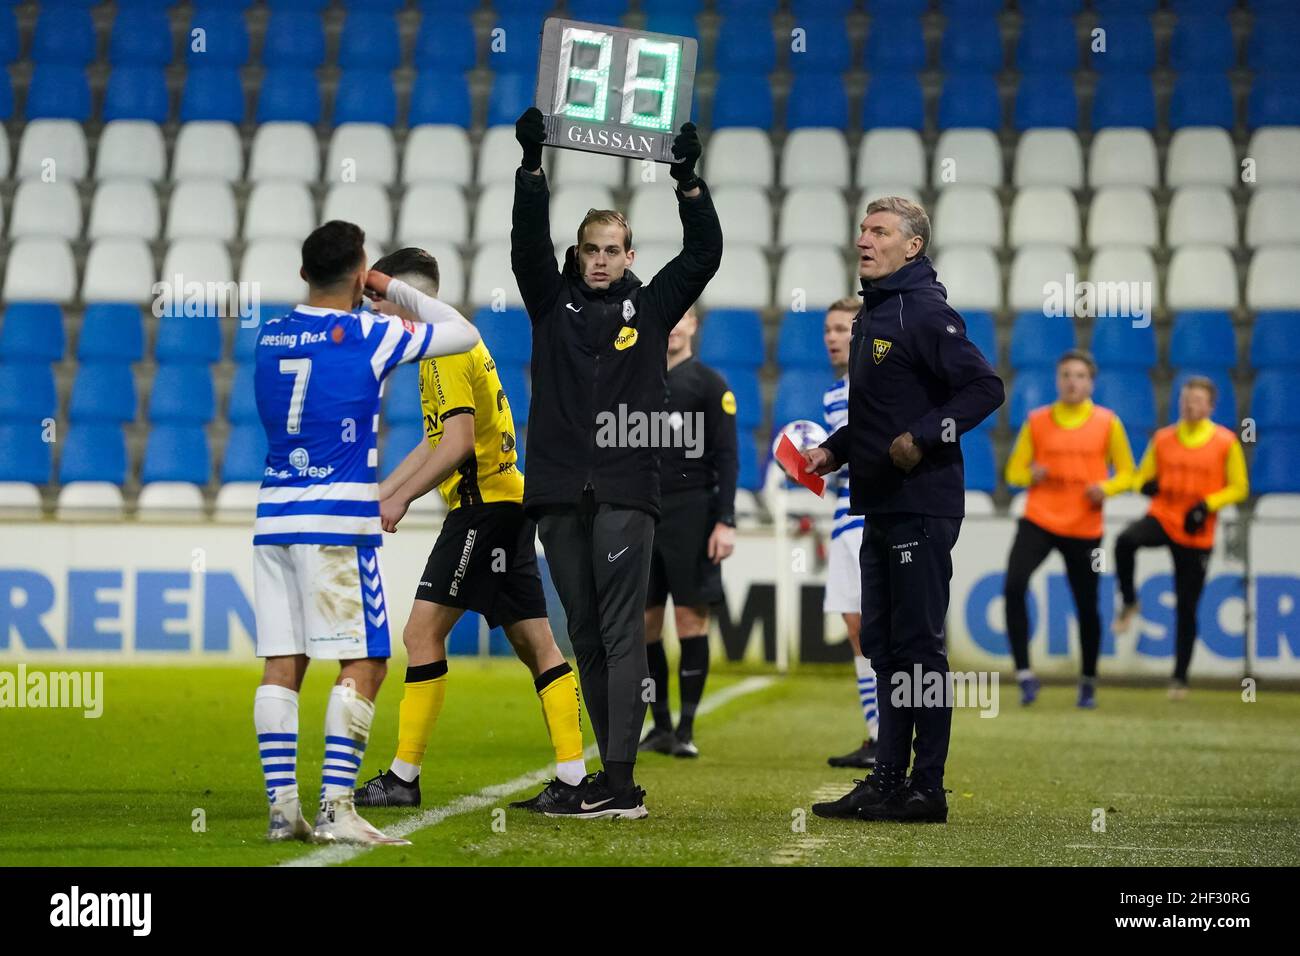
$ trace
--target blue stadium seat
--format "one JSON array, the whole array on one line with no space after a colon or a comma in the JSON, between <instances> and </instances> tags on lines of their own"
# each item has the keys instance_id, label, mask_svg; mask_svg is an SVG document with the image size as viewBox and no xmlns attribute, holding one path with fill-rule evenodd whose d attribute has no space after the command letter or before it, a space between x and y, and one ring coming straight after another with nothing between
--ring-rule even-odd
<instances>
[{"instance_id":1,"label":"blue stadium seat","mask_svg":"<svg viewBox=\"0 0 1300 956\"><path fill-rule=\"evenodd\" d=\"M215 413L214 389L210 367L205 364L172 364L159 366L153 380L149 401L148 418L152 423L205 424L211 421Z\"/></svg>"},{"instance_id":2,"label":"blue stadium seat","mask_svg":"<svg viewBox=\"0 0 1300 956\"><path fill-rule=\"evenodd\" d=\"M266 465L267 443L265 432L260 423L250 423L231 427L225 446L220 478L224 482L261 482Z\"/></svg>"},{"instance_id":3,"label":"blue stadium seat","mask_svg":"<svg viewBox=\"0 0 1300 956\"><path fill-rule=\"evenodd\" d=\"M1217 423L1234 430L1238 428L1236 394L1234 384L1227 370L1222 368L1201 368L1180 370L1175 377L1170 392L1169 410L1167 416L1169 423L1178 419L1178 397L1185 380L1189 377L1196 375L1210 378L1215 384L1218 390L1218 398L1212 419Z\"/></svg>"},{"instance_id":4,"label":"blue stadium seat","mask_svg":"<svg viewBox=\"0 0 1300 956\"><path fill-rule=\"evenodd\" d=\"M874 16L897 16L901 15L918 16L925 14L931 5L929 0L865 0L865 5L868 12Z\"/></svg>"},{"instance_id":5,"label":"blue stadium seat","mask_svg":"<svg viewBox=\"0 0 1300 956\"><path fill-rule=\"evenodd\" d=\"M1146 371L1129 368L1103 369L1098 374L1094 391L1094 401L1114 411L1125 425L1135 452L1145 446L1145 440L1156 427L1157 415L1155 391L1149 375Z\"/></svg>"},{"instance_id":6,"label":"blue stadium seat","mask_svg":"<svg viewBox=\"0 0 1300 956\"><path fill-rule=\"evenodd\" d=\"M65 338L62 311L58 304L46 302L14 302L7 306L0 327L0 360L8 362L19 360L54 362L62 360L65 347Z\"/></svg>"},{"instance_id":7,"label":"blue stadium seat","mask_svg":"<svg viewBox=\"0 0 1300 956\"><path fill-rule=\"evenodd\" d=\"M261 331L261 323L265 318L272 317L271 312L275 307L263 306L256 317L257 321L247 324L241 319L237 321L231 351L231 360L238 364L250 364L254 361L257 339ZM286 311L288 307L278 307L281 312Z\"/></svg>"},{"instance_id":8,"label":"blue stadium seat","mask_svg":"<svg viewBox=\"0 0 1300 956\"><path fill-rule=\"evenodd\" d=\"M990 364L996 368L999 364L994 317L990 312L971 310L963 310L962 317L966 326L967 337L978 347Z\"/></svg>"},{"instance_id":9,"label":"blue stadium seat","mask_svg":"<svg viewBox=\"0 0 1300 956\"><path fill-rule=\"evenodd\" d=\"M1300 53L1294 39L1300 32L1300 21L1295 16L1277 17L1257 16L1246 49L1246 63L1253 71L1264 72L1294 73L1300 70ZM1231 40L1230 31L1226 39Z\"/></svg>"},{"instance_id":10,"label":"blue stadium seat","mask_svg":"<svg viewBox=\"0 0 1300 956\"><path fill-rule=\"evenodd\" d=\"M525 309L513 308L496 313L489 307L482 307L475 313L473 321L490 353L498 364L509 364L526 365L531 361L532 347L532 328Z\"/></svg>"},{"instance_id":11,"label":"blue stadium seat","mask_svg":"<svg viewBox=\"0 0 1300 956\"><path fill-rule=\"evenodd\" d=\"M12 80L7 69L0 69L0 120L7 121L14 116L15 103Z\"/></svg>"},{"instance_id":12,"label":"blue stadium seat","mask_svg":"<svg viewBox=\"0 0 1300 956\"><path fill-rule=\"evenodd\" d=\"M1092 66L1099 73L1131 74L1141 72L1148 73L1155 68L1156 60L1155 39L1150 19L1143 15L1104 16L1098 27L1105 31L1105 51L1093 50L1092 55Z\"/></svg>"},{"instance_id":13,"label":"blue stadium seat","mask_svg":"<svg viewBox=\"0 0 1300 956\"><path fill-rule=\"evenodd\" d=\"M268 0L268 5L273 12L278 10L305 11L320 13L329 5L330 0Z\"/></svg>"},{"instance_id":14,"label":"blue stadium seat","mask_svg":"<svg viewBox=\"0 0 1300 956\"><path fill-rule=\"evenodd\" d=\"M68 418L74 422L94 421L120 423L134 421L136 417L137 401L134 377L129 365L117 363L83 363L77 369L68 410Z\"/></svg>"},{"instance_id":15,"label":"blue stadium seat","mask_svg":"<svg viewBox=\"0 0 1300 956\"><path fill-rule=\"evenodd\" d=\"M924 101L922 89L916 76L904 74L876 74L870 78L863 101L861 123L864 130L879 128L908 128L920 131L925 128Z\"/></svg>"},{"instance_id":16,"label":"blue stadium seat","mask_svg":"<svg viewBox=\"0 0 1300 956\"><path fill-rule=\"evenodd\" d=\"M20 38L16 18L11 8L0 8L0 65L7 65L18 58L20 47Z\"/></svg>"},{"instance_id":17,"label":"blue stadium seat","mask_svg":"<svg viewBox=\"0 0 1300 956\"><path fill-rule=\"evenodd\" d=\"M762 16L770 18L776 11L779 0L716 0L718 11L724 14L743 14L751 16Z\"/></svg>"},{"instance_id":18,"label":"blue stadium seat","mask_svg":"<svg viewBox=\"0 0 1300 956\"><path fill-rule=\"evenodd\" d=\"M452 13L459 14L473 12L482 6L481 0L417 0L417 6L425 13L434 12L440 14L445 13ZM366 0L348 0L354 2L364 3Z\"/></svg>"},{"instance_id":19,"label":"blue stadium seat","mask_svg":"<svg viewBox=\"0 0 1300 956\"><path fill-rule=\"evenodd\" d=\"M1072 319L1067 316L1051 316L1036 311L1020 313L1015 320L1011 333L1009 356L1011 366L1015 369L1041 368L1054 369L1061 354L1075 347L1075 332Z\"/></svg>"},{"instance_id":20,"label":"blue stadium seat","mask_svg":"<svg viewBox=\"0 0 1300 956\"><path fill-rule=\"evenodd\" d=\"M828 73L802 73L794 76L787 102L786 129L791 130L802 128L826 128L847 129L849 111L847 94L841 76Z\"/></svg>"},{"instance_id":21,"label":"blue stadium seat","mask_svg":"<svg viewBox=\"0 0 1300 956\"><path fill-rule=\"evenodd\" d=\"M799 18L796 25L804 31L805 45L802 51L791 50L788 59L789 68L795 73L830 73L838 75L848 70L852 63L852 50L842 19L820 14Z\"/></svg>"},{"instance_id":22,"label":"blue stadium seat","mask_svg":"<svg viewBox=\"0 0 1300 956\"><path fill-rule=\"evenodd\" d=\"M67 4L45 3L39 11L29 56L35 65L49 64L84 67L96 58L96 39L92 14L88 8Z\"/></svg>"},{"instance_id":23,"label":"blue stadium seat","mask_svg":"<svg viewBox=\"0 0 1300 956\"><path fill-rule=\"evenodd\" d=\"M939 101L938 124L941 130L957 128L983 128L1000 131L1002 125L1002 112L996 76L984 74L961 74L947 73Z\"/></svg>"},{"instance_id":24,"label":"blue stadium seat","mask_svg":"<svg viewBox=\"0 0 1300 956\"><path fill-rule=\"evenodd\" d=\"M1177 78L1170 102L1168 121L1171 129L1195 126L1216 126L1231 129L1235 126L1234 100L1227 75L1223 73L1184 73Z\"/></svg>"},{"instance_id":25,"label":"blue stadium seat","mask_svg":"<svg viewBox=\"0 0 1300 956\"><path fill-rule=\"evenodd\" d=\"M941 0L940 7L945 16L950 17L962 15L977 16L996 16L1002 11L1003 5L1002 0Z\"/></svg>"},{"instance_id":26,"label":"blue stadium seat","mask_svg":"<svg viewBox=\"0 0 1300 956\"><path fill-rule=\"evenodd\" d=\"M494 77L488 104L488 125L513 125L524 110L533 104L536 79L535 71L507 73L497 72ZM413 102L411 124L416 125L415 106ZM423 118L420 122L432 122ZM455 122L452 120L442 120L442 122Z\"/></svg>"},{"instance_id":27,"label":"blue stadium seat","mask_svg":"<svg viewBox=\"0 0 1300 956\"><path fill-rule=\"evenodd\" d=\"M141 473L141 482L145 484L162 481L187 482L202 486L209 482L211 471L210 451L205 431L201 425L164 424L154 426L149 433L145 449Z\"/></svg>"},{"instance_id":28,"label":"blue stadium seat","mask_svg":"<svg viewBox=\"0 0 1300 956\"><path fill-rule=\"evenodd\" d=\"M164 67L156 66L120 66L113 69L108 81L102 117L105 122L124 119L148 120L161 125L167 121L169 114L169 101Z\"/></svg>"},{"instance_id":29,"label":"blue stadium seat","mask_svg":"<svg viewBox=\"0 0 1300 956\"><path fill-rule=\"evenodd\" d=\"M1252 0L1250 7L1255 16L1294 12L1294 0Z\"/></svg>"},{"instance_id":30,"label":"blue stadium seat","mask_svg":"<svg viewBox=\"0 0 1300 956\"><path fill-rule=\"evenodd\" d=\"M267 67L259 93L256 117L259 124L270 122L303 122L315 126L321 118L321 98L315 74L311 69L288 67Z\"/></svg>"},{"instance_id":31,"label":"blue stadium seat","mask_svg":"<svg viewBox=\"0 0 1300 956\"><path fill-rule=\"evenodd\" d=\"M1265 126L1289 126L1300 125L1300 73L1258 73L1255 78L1248 100L1247 115L1248 126L1253 129Z\"/></svg>"},{"instance_id":32,"label":"blue stadium seat","mask_svg":"<svg viewBox=\"0 0 1300 956\"><path fill-rule=\"evenodd\" d=\"M392 127L397 122L397 99L391 75L386 69L345 69L340 78L334 105L334 123L338 125L355 122L376 123Z\"/></svg>"},{"instance_id":33,"label":"blue stadium seat","mask_svg":"<svg viewBox=\"0 0 1300 956\"><path fill-rule=\"evenodd\" d=\"M927 57L922 23L918 17L912 16L896 17L878 17L872 19L864 47L864 67L873 76L895 73L899 71L912 72L923 70L926 66Z\"/></svg>"},{"instance_id":34,"label":"blue stadium seat","mask_svg":"<svg viewBox=\"0 0 1300 956\"><path fill-rule=\"evenodd\" d=\"M940 49L940 65L945 72L964 73L994 73L1001 69L1003 62L1003 53L1000 29L996 18L978 16L949 18L943 34Z\"/></svg>"},{"instance_id":35,"label":"blue stadium seat","mask_svg":"<svg viewBox=\"0 0 1300 956\"><path fill-rule=\"evenodd\" d=\"M964 461L965 489L970 490L981 491L992 494L997 490L997 475L992 438L987 431L973 430L961 436L960 443Z\"/></svg>"},{"instance_id":36,"label":"blue stadium seat","mask_svg":"<svg viewBox=\"0 0 1300 956\"><path fill-rule=\"evenodd\" d=\"M1055 372L1053 368L1026 368L1017 372L1009 387L1010 400L1008 404L1009 415L1008 424L1014 430L1018 430L1024 422L1029 412L1038 407L1053 403L1056 397Z\"/></svg>"},{"instance_id":37,"label":"blue stadium seat","mask_svg":"<svg viewBox=\"0 0 1300 956\"><path fill-rule=\"evenodd\" d=\"M120 425L107 423L78 423L69 428L66 438L61 442L61 457L59 469L59 481L64 484L76 481L107 481L121 486L126 480L127 454L124 435Z\"/></svg>"},{"instance_id":38,"label":"blue stadium seat","mask_svg":"<svg viewBox=\"0 0 1300 956\"><path fill-rule=\"evenodd\" d=\"M1094 319L1090 351L1101 368L1118 368L1148 370L1157 364L1157 353L1154 325L1135 326L1129 317L1107 317Z\"/></svg>"},{"instance_id":39,"label":"blue stadium seat","mask_svg":"<svg viewBox=\"0 0 1300 956\"><path fill-rule=\"evenodd\" d=\"M472 118L472 111L469 87L465 75L458 73L443 73L425 70L418 73L412 88L410 105L409 124L412 128L427 124L447 124L469 128ZM499 76L494 78L494 95L503 78ZM517 112L510 122L518 118Z\"/></svg>"},{"instance_id":40,"label":"blue stadium seat","mask_svg":"<svg viewBox=\"0 0 1300 956\"><path fill-rule=\"evenodd\" d=\"M509 403L516 429L521 430L526 427L530 407L531 389L528 377L523 366L498 366L498 374Z\"/></svg>"},{"instance_id":41,"label":"blue stadium seat","mask_svg":"<svg viewBox=\"0 0 1300 956\"><path fill-rule=\"evenodd\" d=\"M1231 318L1227 312L1207 312L1183 312L1175 316L1170 342L1169 363L1174 368L1196 367L1225 369L1235 367L1237 363L1236 339Z\"/></svg>"},{"instance_id":42,"label":"blue stadium seat","mask_svg":"<svg viewBox=\"0 0 1300 956\"><path fill-rule=\"evenodd\" d=\"M516 16L526 15L540 18L556 6L553 0L494 0L493 9L498 13Z\"/></svg>"},{"instance_id":43,"label":"blue stadium seat","mask_svg":"<svg viewBox=\"0 0 1300 956\"><path fill-rule=\"evenodd\" d=\"M52 469L52 444L43 440L43 427L38 423L0 423L0 481L26 482L43 485L49 483Z\"/></svg>"},{"instance_id":44,"label":"blue stadium seat","mask_svg":"<svg viewBox=\"0 0 1300 956\"><path fill-rule=\"evenodd\" d=\"M1228 20L1222 16L1193 15L1180 17L1175 24L1170 47L1170 60L1172 68L1179 73L1203 70L1218 72L1229 70L1235 65L1235 51L1232 31Z\"/></svg>"},{"instance_id":45,"label":"blue stadium seat","mask_svg":"<svg viewBox=\"0 0 1300 956\"><path fill-rule=\"evenodd\" d=\"M722 365L758 368L765 362L762 321L758 311L739 309L713 309L705 315L699 334L699 359L709 365Z\"/></svg>"},{"instance_id":46,"label":"blue stadium seat","mask_svg":"<svg viewBox=\"0 0 1300 956\"><path fill-rule=\"evenodd\" d=\"M1300 369L1273 369L1262 371L1257 375L1252 394L1249 413L1260 429L1280 428L1293 429L1300 428L1300 406L1296 405L1295 397L1300 394Z\"/></svg>"},{"instance_id":47,"label":"blue stadium seat","mask_svg":"<svg viewBox=\"0 0 1300 956\"><path fill-rule=\"evenodd\" d=\"M196 44L190 41L185 44L189 68L238 67L248 62L250 49L249 36L242 11L214 4L196 10L191 20L187 38L194 37L194 30L202 30L203 49L195 49Z\"/></svg>"},{"instance_id":48,"label":"blue stadium seat","mask_svg":"<svg viewBox=\"0 0 1300 956\"><path fill-rule=\"evenodd\" d=\"M1255 318L1250 349L1250 362L1256 369L1277 368L1300 368L1300 311L1284 312L1259 312ZM4 345L4 340L0 338L0 356L7 355Z\"/></svg>"},{"instance_id":49,"label":"blue stadium seat","mask_svg":"<svg viewBox=\"0 0 1300 956\"><path fill-rule=\"evenodd\" d=\"M1100 15L1126 14L1149 14L1154 12L1159 4L1159 0L1093 0L1092 7Z\"/></svg>"},{"instance_id":50,"label":"blue stadium seat","mask_svg":"<svg viewBox=\"0 0 1300 956\"><path fill-rule=\"evenodd\" d=\"M167 14L163 8L132 7L123 9L120 3L118 12L113 21L109 50L109 63L115 67L126 66L168 66L172 60L172 37Z\"/></svg>"},{"instance_id":51,"label":"blue stadium seat","mask_svg":"<svg viewBox=\"0 0 1300 956\"><path fill-rule=\"evenodd\" d=\"M724 20L718 27L719 31L714 53L714 69L721 73L770 73L776 66L776 49L772 31L763 29L758 29L749 16L742 19Z\"/></svg>"},{"instance_id":52,"label":"blue stadium seat","mask_svg":"<svg viewBox=\"0 0 1300 956\"><path fill-rule=\"evenodd\" d=\"M385 400L384 418L390 423L396 424L422 421L423 416L419 395L419 371L418 363L409 363L398 366L388 377L384 386Z\"/></svg>"},{"instance_id":53,"label":"blue stadium seat","mask_svg":"<svg viewBox=\"0 0 1300 956\"><path fill-rule=\"evenodd\" d=\"M1017 131L1046 127L1077 128L1079 119L1078 106L1073 75L1069 73L1039 73L1022 76L1014 107L1014 121Z\"/></svg>"},{"instance_id":54,"label":"blue stadium seat","mask_svg":"<svg viewBox=\"0 0 1300 956\"><path fill-rule=\"evenodd\" d=\"M822 399L826 388L831 384L831 378L825 371L795 369L782 372L779 378L774 401L772 415L773 433L795 420L807 420L822 424L824 420Z\"/></svg>"},{"instance_id":55,"label":"blue stadium seat","mask_svg":"<svg viewBox=\"0 0 1300 956\"><path fill-rule=\"evenodd\" d=\"M1154 129L1156 120L1154 91L1149 73L1136 73L1128 74L1111 72L1099 75L1093 101L1091 126L1095 130L1110 127L1138 127L1149 130Z\"/></svg>"},{"instance_id":56,"label":"blue stadium seat","mask_svg":"<svg viewBox=\"0 0 1300 956\"><path fill-rule=\"evenodd\" d=\"M526 438L526 416L516 421L516 442L515 446L516 458L516 468L522 473L526 474L525 469L526 447L527 443ZM512 421L515 412L512 408Z\"/></svg>"},{"instance_id":57,"label":"blue stadium seat","mask_svg":"<svg viewBox=\"0 0 1300 956\"><path fill-rule=\"evenodd\" d=\"M395 68L401 64L401 50L398 24L394 16L386 16L380 11L369 9L364 12L350 11L345 21L339 53L339 66L346 70L354 68L379 69L387 70Z\"/></svg>"},{"instance_id":58,"label":"blue stadium seat","mask_svg":"<svg viewBox=\"0 0 1300 956\"><path fill-rule=\"evenodd\" d=\"M527 73L535 78L540 45L540 34L541 24L536 16L530 15L517 16L500 16L492 25L492 30L503 31L499 35L504 41L504 47L496 51L489 45L486 65L496 73Z\"/></svg>"},{"instance_id":59,"label":"blue stadium seat","mask_svg":"<svg viewBox=\"0 0 1300 956\"><path fill-rule=\"evenodd\" d=\"M25 110L27 120L46 119L72 119L83 123L89 120L91 113L91 100L89 84L86 73L81 67L51 64L42 64L35 67L29 87Z\"/></svg>"},{"instance_id":60,"label":"blue stadium seat","mask_svg":"<svg viewBox=\"0 0 1300 956\"><path fill-rule=\"evenodd\" d=\"M727 127L756 127L769 130L774 124L772 95L767 76L760 73L731 73L719 78L712 106L712 128L717 129Z\"/></svg>"},{"instance_id":61,"label":"blue stadium seat","mask_svg":"<svg viewBox=\"0 0 1300 956\"><path fill-rule=\"evenodd\" d=\"M753 432L747 429L739 429L737 437L738 467L737 487L749 491L757 491L761 489L762 483L757 446Z\"/></svg>"},{"instance_id":62,"label":"blue stadium seat","mask_svg":"<svg viewBox=\"0 0 1300 956\"><path fill-rule=\"evenodd\" d=\"M43 419L55 416L57 412L57 398L53 373L49 365L41 363L33 364L7 364L0 364L0 420L22 420L39 422Z\"/></svg>"},{"instance_id":63,"label":"blue stadium seat","mask_svg":"<svg viewBox=\"0 0 1300 956\"><path fill-rule=\"evenodd\" d=\"M1016 64L1021 74L1046 72L1050 73L1073 72L1079 66L1079 51L1074 21L1067 15L1030 15L1023 20L1016 51Z\"/></svg>"},{"instance_id":64,"label":"blue stadium seat","mask_svg":"<svg viewBox=\"0 0 1300 956\"><path fill-rule=\"evenodd\" d=\"M233 425L260 424L260 418L257 408L255 390L255 366L251 364L241 364L236 366L229 393L229 397L226 413L227 420Z\"/></svg>"},{"instance_id":65,"label":"blue stadium seat","mask_svg":"<svg viewBox=\"0 0 1300 956\"><path fill-rule=\"evenodd\" d=\"M1269 440L1257 443L1250 469L1251 494L1300 493L1300 428L1287 431L1274 433Z\"/></svg>"},{"instance_id":66,"label":"blue stadium seat","mask_svg":"<svg viewBox=\"0 0 1300 956\"><path fill-rule=\"evenodd\" d=\"M695 12L666 12L660 13L651 11L646 21L645 31L692 37L699 40L700 34ZM697 65L703 67L703 61Z\"/></svg>"},{"instance_id":67,"label":"blue stadium seat","mask_svg":"<svg viewBox=\"0 0 1300 956\"><path fill-rule=\"evenodd\" d=\"M569 18L581 21L614 23L626 14L629 0L568 0L567 6ZM692 9L697 9L697 5L692 4Z\"/></svg>"},{"instance_id":68,"label":"blue stadium seat","mask_svg":"<svg viewBox=\"0 0 1300 956\"><path fill-rule=\"evenodd\" d=\"M83 316L77 351L78 361L127 363L139 361L143 356L143 323L139 307L130 303L117 303L101 302L87 305Z\"/></svg>"},{"instance_id":69,"label":"blue stadium seat","mask_svg":"<svg viewBox=\"0 0 1300 956\"><path fill-rule=\"evenodd\" d=\"M387 429L381 446L380 465L381 478L387 478L418 443L425 438L422 422L404 422L391 424Z\"/></svg>"},{"instance_id":70,"label":"blue stadium seat","mask_svg":"<svg viewBox=\"0 0 1300 956\"><path fill-rule=\"evenodd\" d=\"M1018 6L1021 13L1027 18L1045 16L1054 16L1071 17L1081 12L1083 5L1083 0L1020 0Z\"/></svg>"},{"instance_id":71,"label":"blue stadium seat","mask_svg":"<svg viewBox=\"0 0 1300 956\"><path fill-rule=\"evenodd\" d=\"M718 373L724 377L735 397L737 405L736 419L738 429L754 429L762 424L764 409L757 369L750 367L719 364L713 366Z\"/></svg>"},{"instance_id":72,"label":"blue stadium seat","mask_svg":"<svg viewBox=\"0 0 1300 956\"><path fill-rule=\"evenodd\" d=\"M476 41L473 27L468 17L462 15L426 14L423 18L417 35L413 52L414 65L418 71L463 73L473 69L476 64Z\"/></svg>"},{"instance_id":73,"label":"blue stadium seat","mask_svg":"<svg viewBox=\"0 0 1300 956\"><path fill-rule=\"evenodd\" d=\"M1187 15L1201 15L1208 14L1223 15L1227 13L1230 8L1236 5L1236 0L1172 0L1173 11L1181 17ZM1247 6L1252 6L1248 1Z\"/></svg>"},{"instance_id":74,"label":"blue stadium seat","mask_svg":"<svg viewBox=\"0 0 1300 956\"><path fill-rule=\"evenodd\" d=\"M158 363L170 364L212 363L221 360L221 335L220 320L215 316L164 315L159 321L155 352Z\"/></svg>"},{"instance_id":75,"label":"blue stadium seat","mask_svg":"<svg viewBox=\"0 0 1300 956\"><path fill-rule=\"evenodd\" d=\"M267 25L260 61L267 67L273 69L299 68L313 70L321 66L325 59L326 46L323 22L320 14L296 10L272 10Z\"/></svg>"},{"instance_id":76,"label":"blue stadium seat","mask_svg":"<svg viewBox=\"0 0 1300 956\"><path fill-rule=\"evenodd\" d=\"M826 374L828 385L832 376L824 340L824 316L820 313L790 311L785 314L779 329L776 351L776 365L782 369L798 369L821 370Z\"/></svg>"},{"instance_id":77,"label":"blue stadium seat","mask_svg":"<svg viewBox=\"0 0 1300 956\"><path fill-rule=\"evenodd\" d=\"M242 123L245 112L245 103L238 67L213 67L205 68L191 65L187 70L180 108L180 119L182 123L194 121L224 121L238 124Z\"/></svg>"}]
</instances>

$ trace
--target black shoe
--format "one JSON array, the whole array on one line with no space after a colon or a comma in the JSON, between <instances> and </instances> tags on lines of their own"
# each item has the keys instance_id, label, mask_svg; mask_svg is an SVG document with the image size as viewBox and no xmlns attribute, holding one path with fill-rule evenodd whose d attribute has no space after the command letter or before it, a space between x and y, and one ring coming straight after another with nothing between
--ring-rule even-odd
<instances>
[{"instance_id":1,"label":"black shoe","mask_svg":"<svg viewBox=\"0 0 1300 956\"><path fill-rule=\"evenodd\" d=\"M907 787L898 789L887 799L877 804L863 807L859 812L859 818L868 821L888 821L904 823L946 823L948 809L943 788L921 789L913 787L909 783Z\"/></svg>"},{"instance_id":2,"label":"black shoe","mask_svg":"<svg viewBox=\"0 0 1300 956\"><path fill-rule=\"evenodd\" d=\"M412 783L407 783L389 769L366 781L354 794L354 802L355 806L376 807L420 807L421 799L418 776Z\"/></svg>"},{"instance_id":3,"label":"black shoe","mask_svg":"<svg viewBox=\"0 0 1300 956\"><path fill-rule=\"evenodd\" d=\"M539 794L529 799L510 803L509 808L541 813L571 813L573 808L579 805L586 790L585 782L575 785L570 785L558 779L551 779Z\"/></svg>"},{"instance_id":4,"label":"black shoe","mask_svg":"<svg viewBox=\"0 0 1300 956\"><path fill-rule=\"evenodd\" d=\"M649 815L644 805L645 790L635 785L620 792L609 790L604 772L589 776L584 782L579 799L572 803L542 811L549 817L569 816L584 819L612 818L629 819L640 819Z\"/></svg>"},{"instance_id":5,"label":"black shoe","mask_svg":"<svg viewBox=\"0 0 1300 956\"><path fill-rule=\"evenodd\" d=\"M671 754L675 757L684 758L699 758L699 751L694 743L690 733L683 733L680 728L673 734Z\"/></svg>"},{"instance_id":6,"label":"black shoe","mask_svg":"<svg viewBox=\"0 0 1300 956\"><path fill-rule=\"evenodd\" d=\"M882 803L903 787L901 783L892 785L883 782L876 773L867 778L856 780L854 789L835 801L812 804L812 812L819 817L838 819L851 819L858 818L862 810Z\"/></svg>"},{"instance_id":7,"label":"black shoe","mask_svg":"<svg viewBox=\"0 0 1300 956\"><path fill-rule=\"evenodd\" d=\"M828 758L828 764L833 767L847 767L863 769L873 768L876 764L876 752L877 746L876 741L867 738L858 749L844 755Z\"/></svg>"},{"instance_id":8,"label":"black shoe","mask_svg":"<svg viewBox=\"0 0 1300 956\"><path fill-rule=\"evenodd\" d=\"M654 752L667 755L673 754L674 736L672 730L655 726L649 731L638 746L638 752Z\"/></svg>"}]
</instances>

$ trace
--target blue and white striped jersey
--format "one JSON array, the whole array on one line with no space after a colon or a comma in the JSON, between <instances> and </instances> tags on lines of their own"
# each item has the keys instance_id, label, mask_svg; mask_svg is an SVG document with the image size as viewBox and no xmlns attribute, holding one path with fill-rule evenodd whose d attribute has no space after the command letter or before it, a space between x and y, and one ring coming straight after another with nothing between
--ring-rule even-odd
<instances>
[{"instance_id":1,"label":"blue and white striped jersey","mask_svg":"<svg viewBox=\"0 0 1300 956\"><path fill-rule=\"evenodd\" d=\"M300 305L287 315L266 321L256 343L255 388L257 409L269 442L254 530L254 545L321 544L379 547L382 543L377 480L377 437L383 381L399 364L466 350L478 341L477 332L452 309L393 279L388 298L425 318L427 310L436 324L412 322L367 311L343 312ZM417 295L423 308L431 302L436 309L415 308Z\"/></svg>"},{"instance_id":2,"label":"blue and white striped jersey","mask_svg":"<svg viewBox=\"0 0 1300 956\"><path fill-rule=\"evenodd\" d=\"M864 516L849 514L850 497L849 468L846 462L835 474L838 490L838 496L831 536L833 540L846 530L864 527ZM847 374L825 391L823 398L824 417L828 433L834 433L837 429L846 425L848 420L848 405L849 381Z\"/></svg>"}]
</instances>

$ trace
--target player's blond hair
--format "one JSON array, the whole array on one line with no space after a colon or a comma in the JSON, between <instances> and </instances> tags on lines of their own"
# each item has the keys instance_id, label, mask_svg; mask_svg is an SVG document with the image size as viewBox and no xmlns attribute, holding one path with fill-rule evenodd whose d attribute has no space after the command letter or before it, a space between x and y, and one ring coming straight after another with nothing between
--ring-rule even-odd
<instances>
[{"instance_id":1,"label":"player's blond hair","mask_svg":"<svg viewBox=\"0 0 1300 956\"><path fill-rule=\"evenodd\" d=\"M624 215L617 210L592 208L588 210L577 230L577 244L579 251L583 242L585 231L589 224L613 225L622 227L625 234L625 251L632 250L632 231Z\"/></svg>"},{"instance_id":2,"label":"player's blond hair","mask_svg":"<svg viewBox=\"0 0 1300 956\"><path fill-rule=\"evenodd\" d=\"M835 312L847 312L856 314L861 307L862 303L858 297L843 297L831 303L827 310L828 313Z\"/></svg>"}]
</instances>

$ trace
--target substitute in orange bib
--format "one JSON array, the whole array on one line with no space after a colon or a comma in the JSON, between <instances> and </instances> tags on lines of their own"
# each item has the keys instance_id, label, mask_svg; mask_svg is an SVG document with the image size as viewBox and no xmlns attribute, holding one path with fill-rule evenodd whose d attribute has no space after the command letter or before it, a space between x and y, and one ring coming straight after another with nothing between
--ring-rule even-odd
<instances>
[{"instance_id":1,"label":"substitute in orange bib","mask_svg":"<svg viewBox=\"0 0 1300 956\"><path fill-rule=\"evenodd\" d=\"M1040 686L1030 667L1027 595L1028 579L1055 548L1064 560L1079 623L1082 664L1077 706L1084 708L1096 707L1095 686L1101 635L1098 594L1103 523L1101 506L1107 496L1130 490L1135 466L1123 424L1114 412L1091 402L1097 367L1089 353L1072 349L1062 355L1057 364L1057 402L1032 410L1021 429L1005 472L1008 484L1029 487L1027 505L1010 552L1004 589L1006 624L1023 705L1032 704Z\"/></svg>"},{"instance_id":2,"label":"substitute in orange bib","mask_svg":"<svg viewBox=\"0 0 1300 956\"><path fill-rule=\"evenodd\" d=\"M1167 546L1173 558L1176 602L1176 658L1170 697L1177 700L1186 696L1188 671L1197 634L1197 609L1205 581L1219 510L1247 498L1249 490L1243 450L1234 432L1210 420L1217 398L1217 388L1209 378L1189 377L1178 396L1180 421L1157 431L1145 453L1133 485L1153 498L1149 514L1125 528L1116 545L1116 569L1124 605L1114 629L1119 634L1127 631L1138 611L1135 583L1135 555L1137 548Z\"/></svg>"}]
</instances>

